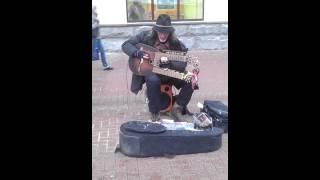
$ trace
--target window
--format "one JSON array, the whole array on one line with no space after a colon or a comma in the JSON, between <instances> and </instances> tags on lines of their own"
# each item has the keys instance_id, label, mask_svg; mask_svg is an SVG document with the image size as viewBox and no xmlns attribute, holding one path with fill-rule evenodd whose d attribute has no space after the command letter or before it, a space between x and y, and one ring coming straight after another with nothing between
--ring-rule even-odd
<instances>
[{"instance_id":1,"label":"window","mask_svg":"<svg viewBox=\"0 0 320 180\"><path fill-rule=\"evenodd\" d=\"M190 20L203 20L203 0L127 0L127 18L128 22L135 22L152 21L156 21L157 17L161 14L168 14L173 21Z\"/></svg>"}]
</instances>

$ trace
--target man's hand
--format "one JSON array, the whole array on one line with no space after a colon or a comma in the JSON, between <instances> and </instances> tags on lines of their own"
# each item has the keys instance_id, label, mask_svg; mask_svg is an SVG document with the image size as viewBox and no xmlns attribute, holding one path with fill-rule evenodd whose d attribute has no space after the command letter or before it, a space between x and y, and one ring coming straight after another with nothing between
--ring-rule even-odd
<instances>
[{"instance_id":1,"label":"man's hand","mask_svg":"<svg viewBox=\"0 0 320 180\"><path fill-rule=\"evenodd\" d=\"M143 58L146 59L150 59L149 55L144 51L143 52L143 48L142 48L138 50L133 54L133 57L139 58L139 59Z\"/></svg>"},{"instance_id":2,"label":"man's hand","mask_svg":"<svg viewBox=\"0 0 320 180\"><path fill-rule=\"evenodd\" d=\"M143 58L144 54L144 52L140 50L137 50L133 55L133 57L140 58L140 59Z\"/></svg>"}]
</instances>

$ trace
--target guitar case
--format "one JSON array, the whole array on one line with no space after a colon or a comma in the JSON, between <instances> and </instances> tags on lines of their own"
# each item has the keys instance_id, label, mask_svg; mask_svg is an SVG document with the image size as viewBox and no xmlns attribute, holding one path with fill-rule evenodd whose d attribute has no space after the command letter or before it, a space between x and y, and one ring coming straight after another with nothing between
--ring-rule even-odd
<instances>
[{"instance_id":1,"label":"guitar case","mask_svg":"<svg viewBox=\"0 0 320 180\"><path fill-rule=\"evenodd\" d=\"M222 138L223 130L220 128L214 128L206 130L197 131L187 130L169 130L164 126L160 124L142 121L128 121L120 126L119 138L120 150L124 155L135 157L143 157L158 156L173 155L186 154L208 152L217 150L221 147L222 143Z\"/></svg>"},{"instance_id":2,"label":"guitar case","mask_svg":"<svg viewBox=\"0 0 320 180\"><path fill-rule=\"evenodd\" d=\"M228 107L220 101L206 100L204 102L204 108L199 111L204 112L211 116L213 121L213 125L216 127L222 128L226 134L227 132L228 134Z\"/></svg>"}]
</instances>

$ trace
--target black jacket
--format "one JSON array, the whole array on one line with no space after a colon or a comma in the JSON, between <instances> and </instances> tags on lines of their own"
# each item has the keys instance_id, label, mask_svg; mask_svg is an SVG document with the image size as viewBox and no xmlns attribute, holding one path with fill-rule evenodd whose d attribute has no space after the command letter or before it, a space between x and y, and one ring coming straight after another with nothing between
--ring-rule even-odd
<instances>
[{"instance_id":1,"label":"black jacket","mask_svg":"<svg viewBox=\"0 0 320 180\"><path fill-rule=\"evenodd\" d=\"M129 61L131 60L134 53L138 50L135 45L139 43L147 44L148 45L153 46L155 42L155 40L153 37L152 30L148 30L150 31L144 31L135 36L132 37L126 41L122 44L122 48L123 52L129 56ZM143 85L145 82L144 76L141 76L133 74L132 76L131 87L131 91L136 94L141 90ZM187 52L188 50L182 42L177 39L176 39L170 42L170 50ZM185 68L186 64L187 63L180 64L178 64L182 62L171 62L168 68L173 69L180 70ZM173 67L178 67L176 68L171 68Z\"/></svg>"}]
</instances>

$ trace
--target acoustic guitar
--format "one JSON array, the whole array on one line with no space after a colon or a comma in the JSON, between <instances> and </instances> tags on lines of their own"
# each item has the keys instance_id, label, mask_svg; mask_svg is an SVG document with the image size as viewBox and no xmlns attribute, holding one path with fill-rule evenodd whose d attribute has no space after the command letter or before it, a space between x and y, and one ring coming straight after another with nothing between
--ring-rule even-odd
<instances>
[{"instance_id":1,"label":"acoustic guitar","mask_svg":"<svg viewBox=\"0 0 320 180\"><path fill-rule=\"evenodd\" d=\"M192 84L197 90L197 85L199 69L199 62L197 58L192 56L188 56L183 52L171 51L167 50L163 52L161 52L157 49L151 46L144 44L140 43L136 45L137 48L142 50L149 55L149 59L144 58L138 59L140 58L132 58L129 62L129 67L132 72L137 75L145 76L151 73L161 74L166 76L176 78L187 82ZM169 61L177 61L186 62L187 65L184 72L181 72L170 69L165 68L161 68L160 65L161 64L169 63Z\"/></svg>"}]
</instances>

